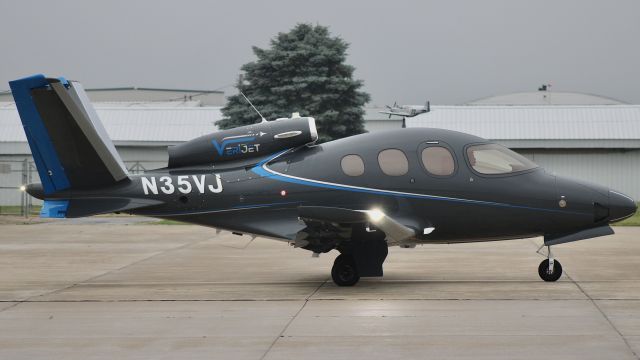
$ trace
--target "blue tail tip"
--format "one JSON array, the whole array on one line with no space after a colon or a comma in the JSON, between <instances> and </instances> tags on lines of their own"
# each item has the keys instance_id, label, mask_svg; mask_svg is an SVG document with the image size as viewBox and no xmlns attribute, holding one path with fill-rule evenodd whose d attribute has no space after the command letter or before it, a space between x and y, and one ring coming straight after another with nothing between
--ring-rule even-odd
<instances>
[{"instance_id":1,"label":"blue tail tip","mask_svg":"<svg viewBox=\"0 0 640 360\"><path fill-rule=\"evenodd\" d=\"M45 200L42 208L40 214L40 218L65 218L69 204L69 200Z\"/></svg>"},{"instance_id":2,"label":"blue tail tip","mask_svg":"<svg viewBox=\"0 0 640 360\"><path fill-rule=\"evenodd\" d=\"M8 82L10 86L24 84L40 83L46 79L45 75L43 74L35 74L33 75L14 80Z\"/></svg>"}]
</instances>

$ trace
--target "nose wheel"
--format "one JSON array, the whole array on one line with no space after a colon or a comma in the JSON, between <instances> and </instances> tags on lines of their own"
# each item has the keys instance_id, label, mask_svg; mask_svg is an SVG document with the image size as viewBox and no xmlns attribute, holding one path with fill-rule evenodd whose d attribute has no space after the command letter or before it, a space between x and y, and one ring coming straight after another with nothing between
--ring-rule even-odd
<instances>
[{"instance_id":1,"label":"nose wheel","mask_svg":"<svg viewBox=\"0 0 640 360\"><path fill-rule=\"evenodd\" d=\"M353 286L359 281L360 277L354 258L350 255L346 254L340 254L335 260L331 272L332 278L335 284L339 286Z\"/></svg>"},{"instance_id":2,"label":"nose wheel","mask_svg":"<svg viewBox=\"0 0 640 360\"><path fill-rule=\"evenodd\" d=\"M538 273L541 279L547 282L554 282L558 280L561 276L563 271L560 262L554 259L551 250L550 246L548 246L548 252L547 259L543 260L540 264L538 268Z\"/></svg>"}]
</instances>

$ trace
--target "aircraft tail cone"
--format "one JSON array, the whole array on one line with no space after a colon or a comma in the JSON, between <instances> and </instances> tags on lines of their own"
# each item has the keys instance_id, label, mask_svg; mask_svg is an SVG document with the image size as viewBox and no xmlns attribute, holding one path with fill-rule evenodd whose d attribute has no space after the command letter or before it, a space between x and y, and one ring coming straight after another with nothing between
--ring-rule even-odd
<instances>
[{"instance_id":1,"label":"aircraft tail cone","mask_svg":"<svg viewBox=\"0 0 640 360\"><path fill-rule=\"evenodd\" d=\"M40 183L32 183L34 184L29 184L25 187L25 191L30 195L35 198L42 200L44 200L44 192L43 185Z\"/></svg>"}]
</instances>

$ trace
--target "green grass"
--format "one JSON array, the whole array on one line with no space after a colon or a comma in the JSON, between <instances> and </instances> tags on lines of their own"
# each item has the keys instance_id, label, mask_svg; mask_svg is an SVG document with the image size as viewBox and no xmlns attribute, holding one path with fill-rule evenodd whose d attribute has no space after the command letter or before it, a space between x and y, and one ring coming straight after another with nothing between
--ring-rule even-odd
<instances>
[{"instance_id":1,"label":"green grass","mask_svg":"<svg viewBox=\"0 0 640 360\"><path fill-rule=\"evenodd\" d=\"M20 215L21 213L21 206L0 206L0 215ZM30 214L36 215L40 213L41 207L40 205L35 205L31 207L31 211Z\"/></svg>"},{"instance_id":2,"label":"green grass","mask_svg":"<svg viewBox=\"0 0 640 360\"><path fill-rule=\"evenodd\" d=\"M146 222L142 224L149 225L191 225L189 224L184 222L173 220L163 219L159 221Z\"/></svg>"}]
</instances>

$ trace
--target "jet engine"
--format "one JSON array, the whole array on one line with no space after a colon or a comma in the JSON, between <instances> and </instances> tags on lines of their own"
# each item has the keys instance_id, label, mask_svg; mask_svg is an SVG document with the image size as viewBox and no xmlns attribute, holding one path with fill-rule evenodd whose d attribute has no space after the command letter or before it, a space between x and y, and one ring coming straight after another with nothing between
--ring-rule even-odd
<instances>
[{"instance_id":1,"label":"jet engine","mask_svg":"<svg viewBox=\"0 0 640 360\"><path fill-rule=\"evenodd\" d=\"M314 117L295 117L293 118L284 118L220 131L199 137L184 143L168 148L169 158L168 166L172 168L241 160L269 155L281 150L296 147L315 142L318 136Z\"/></svg>"}]
</instances>

